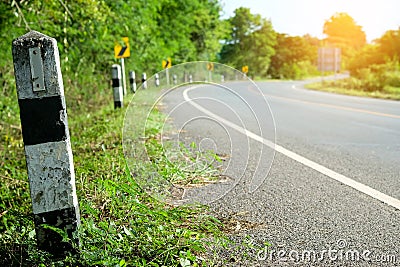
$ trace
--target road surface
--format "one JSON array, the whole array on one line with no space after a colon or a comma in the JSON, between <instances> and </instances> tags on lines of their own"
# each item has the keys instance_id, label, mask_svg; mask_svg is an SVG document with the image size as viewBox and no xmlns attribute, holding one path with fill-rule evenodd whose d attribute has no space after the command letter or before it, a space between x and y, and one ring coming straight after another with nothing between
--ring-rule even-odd
<instances>
[{"instance_id":1,"label":"road surface","mask_svg":"<svg viewBox=\"0 0 400 267\"><path fill-rule=\"evenodd\" d=\"M224 170L229 181L202 191L189 191L186 197L210 200L213 212L227 224L232 224L231 237L239 243L246 240L257 245L249 259L245 260L229 250L221 253L230 259L232 266L329 266L400 266L400 102L345 96L307 90L303 88L304 82L258 82L259 90L241 81L223 84L230 90L210 85L178 88L163 98L166 109L179 129L183 129L181 138L193 140L217 151L219 155L227 155ZM262 250L264 242L269 242L272 246Z\"/></svg>"}]
</instances>

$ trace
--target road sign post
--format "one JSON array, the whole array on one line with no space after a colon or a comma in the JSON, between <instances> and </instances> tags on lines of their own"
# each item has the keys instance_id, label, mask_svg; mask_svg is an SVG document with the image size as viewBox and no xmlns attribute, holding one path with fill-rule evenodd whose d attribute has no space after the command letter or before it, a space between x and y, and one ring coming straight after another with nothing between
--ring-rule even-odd
<instances>
[{"instance_id":1,"label":"road sign post","mask_svg":"<svg viewBox=\"0 0 400 267\"><path fill-rule=\"evenodd\" d=\"M247 76L248 72L249 69L247 65L243 66L242 67L242 72L245 74L244 77Z\"/></svg>"},{"instance_id":2,"label":"road sign post","mask_svg":"<svg viewBox=\"0 0 400 267\"><path fill-rule=\"evenodd\" d=\"M126 84L125 69L124 58L122 58L120 59L121 63L121 71L122 79L123 91L123 95L126 95L127 93Z\"/></svg>"},{"instance_id":3,"label":"road sign post","mask_svg":"<svg viewBox=\"0 0 400 267\"><path fill-rule=\"evenodd\" d=\"M168 60L163 60L162 62L162 66L166 71L166 82L168 86L170 84L169 79L169 68L171 68L172 64L171 58L166 59Z\"/></svg>"},{"instance_id":4,"label":"road sign post","mask_svg":"<svg viewBox=\"0 0 400 267\"><path fill-rule=\"evenodd\" d=\"M114 103L114 107L115 109L120 108L123 106L123 91L121 79L122 79L121 67L117 64L113 64L112 67L112 83L113 91Z\"/></svg>"},{"instance_id":5,"label":"road sign post","mask_svg":"<svg viewBox=\"0 0 400 267\"><path fill-rule=\"evenodd\" d=\"M64 93L64 89L56 40L34 30L12 41L12 50L16 85L17 89L23 140L24 141L27 171L29 180L36 235L38 247L55 255L61 257L70 252L75 252L79 244L78 229L80 222L79 208L75 184L75 176ZM65 240L66 235L70 241Z\"/></svg>"},{"instance_id":6,"label":"road sign post","mask_svg":"<svg viewBox=\"0 0 400 267\"><path fill-rule=\"evenodd\" d=\"M323 81L324 73L325 72L332 72L333 70L335 77L335 81L336 79L336 73L340 71L341 57L341 49L339 48L326 47L322 47L318 49L318 69L321 73L322 79Z\"/></svg>"},{"instance_id":7,"label":"road sign post","mask_svg":"<svg viewBox=\"0 0 400 267\"><path fill-rule=\"evenodd\" d=\"M124 58L130 57L130 51L129 38L127 37L123 37L122 40L124 44L125 45L122 45L118 43L115 44L114 49L114 57L121 60L121 68L122 80L123 92L125 96L127 94L126 85L126 80L125 69Z\"/></svg>"}]
</instances>

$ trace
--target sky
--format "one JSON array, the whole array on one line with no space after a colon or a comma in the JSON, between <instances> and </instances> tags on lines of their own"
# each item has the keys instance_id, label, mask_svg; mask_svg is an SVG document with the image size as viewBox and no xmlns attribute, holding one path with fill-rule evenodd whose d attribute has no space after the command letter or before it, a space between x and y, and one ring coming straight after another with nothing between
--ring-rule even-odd
<instances>
[{"instance_id":1,"label":"sky","mask_svg":"<svg viewBox=\"0 0 400 267\"><path fill-rule=\"evenodd\" d=\"M239 7L249 7L252 14L259 14L263 17L270 20L275 30L280 33L285 33L293 36L309 34L315 37L323 38L323 28L324 22L338 12L345 12L351 16L359 26L360 25L366 34L369 42L380 37L388 30L397 30L400 26L400 0L244 0L220 0L223 7L223 18L228 18L234 15L234 10Z\"/></svg>"}]
</instances>

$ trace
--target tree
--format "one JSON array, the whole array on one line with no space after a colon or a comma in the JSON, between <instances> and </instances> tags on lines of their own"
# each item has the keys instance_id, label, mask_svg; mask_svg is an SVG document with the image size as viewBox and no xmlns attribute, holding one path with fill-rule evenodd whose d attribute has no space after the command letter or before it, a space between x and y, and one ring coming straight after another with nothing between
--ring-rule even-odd
<instances>
[{"instance_id":1,"label":"tree","mask_svg":"<svg viewBox=\"0 0 400 267\"><path fill-rule=\"evenodd\" d=\"M125 36L129 38L131 51L131 56L125 63L127 68L152 73L161 69L161 60L170 56L175 64L187 61L202 60L214 60L221 48L220 40L225 39L226 28L219 18L221 7L218 0L94 0L90 1L78 0L73 1L59 0L38 1L40 0L20 1L0 1L0 35L3 39L0 46L4 51L10 51L10 44L13 39L31 30L36 30L55 38L58 42L63 69L69 71L76 77L82 70L91 73L100 73L108 75L110 65L115 62L113 50L115 43ZM8 52L6 58L0 59L0 67L11 61L11 54Z\"/></svg>"},{"instance_id":2,"label":"tree","mask_svg":"<svg viewBox=\"0 0 400 267\"><path fill-rule=\"evenodd\" d=\"M323 32L327 37L325 40L329 46L330 45L340 47L345 55L349 55L353 51L362 48L366 43L366 36L361 26L357 25L353 18L346 13L337 13L324 23Z\"/></svg>"},{"instance_id":3,"label":"tree","mask_svg":"<svg viewBox=\"0 0 400 267\"><path fill-rule=\"evenodd\" d=\"M397 30L390 30L385 33L381 38L377 40L377 44L379 45L379 51L383 57L387 59L396 60L400 60L400 28Z\"/></svg>"},{"instance_id":4,"label":"tree","mask_svg":"<svg viewBox=\"0 0 400 267\"><path fill-rule=\"evenodd\" d=\"M275 55L271 59L271 64L267 74L271 75L274 78L279 78L283 77L287 78L296 79L309 74L310 69L315 64L319 40L308 36L301 37L299 36L289 36L285 34L278 34L277 39L277 43L275 46Z\"/></svg>"},{"instance_id":5,"label":"tree","mask_svg":"<svg viewBox=\"0 0 400 267\"><path fill-rule=\"evenodd\" d=\"M259 15L254 15L250 13L250 9L241 7L235 10L235 16L227 20L231 29L230 37L225 42L220 54L221 62L229 64L238 69L245 65L249 66L250 71L256 75L265 76L269 67L271 57L274 53L274 46L276 42L276 34L270 21L264 19Z\"/></svg>"},{"instance_id":6,"label":"tree","mask_svg":"<svg viewBox=\"0 0 400 267\"><path fill-rule=\"evenodd\" d=\"M199 0L195 1L183 0L162 0L157 22L160 28L158 36L159 41L164 44L164 53L170 53L164 56L170 56L174 58L176 63L180 63L188 61L201 60L215 60L217 54L221 48L220 40L224 39L226 33L225 24L220 22L219 15L221 8L218 1L214 0Z\"/></svg>"}]
</instances>

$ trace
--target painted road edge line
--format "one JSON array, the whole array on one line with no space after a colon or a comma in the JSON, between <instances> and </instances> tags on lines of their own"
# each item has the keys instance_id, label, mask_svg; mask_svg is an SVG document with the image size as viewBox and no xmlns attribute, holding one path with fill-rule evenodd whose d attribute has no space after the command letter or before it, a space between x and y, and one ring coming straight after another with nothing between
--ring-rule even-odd
<instances>
[{"instance_id":1,"label":"painted road edge line","mask_svg":"<svg viewBox=\"0 0 400 267\"><path fill-rule=\"evenodd\" d=\"M191 87L184 90L183 95L184 99L197 109L202 112L210 116L231 128L241 133L254 140L259 142L296 161L337 181L354 189L395 208L400 210L400 200L396 199L368 186L347 177L302 156L270 141L227 120L208 110L195 102L188 96L188 92L198 87L198 86L194 87Z\"/></svg>"}]
</instances>

